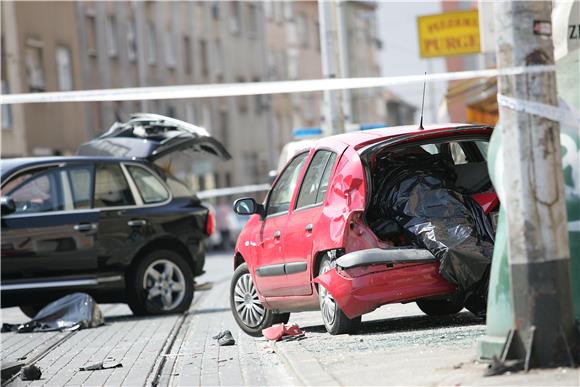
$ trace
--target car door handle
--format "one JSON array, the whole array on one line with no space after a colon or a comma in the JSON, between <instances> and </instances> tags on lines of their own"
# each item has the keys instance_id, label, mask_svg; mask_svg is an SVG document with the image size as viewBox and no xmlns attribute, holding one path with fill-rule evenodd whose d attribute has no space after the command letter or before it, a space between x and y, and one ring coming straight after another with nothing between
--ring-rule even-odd
<instances>
[{"instance_id":1,"label":"car door handle","mask_svg":"<svg viewBox=\"0 0 580 387\"><path fill-rule=\"evenodd\" d=\"M281 235L280 231L276 231L274 234L274 238L276 239L280 239Z\"/></svg>"},{"instance_id":2,"label":"car door handle","mask_svg":"<svg viewBox=\"0 0 580 387\"><path fill-rule=\"evenodd\" d=\"M147 221L143 219L132 219L134 220L130 220L127 222L128 226L133 227L141 227L147 225Z\"/></svg>"},{"instance_id":3,"label":"car door handle","mask_svg":"<svg viewBox=\"0 0 580 387\"><path fill-rule=\"evenodd\" d=\"M92 223L82 223L80 224L74 225L73 227L75 231L84 232L95 230L97 227L97 225Z\"/></svg>"},{"instance_id":4,"label":"car door handle","mask_svg":"<svg viewBox=\"0 0 580 387\"><path fill-rule=\"evenodd\" d=\"M312 224L308 224L307 226L306 224L305 230L308 232L312 232L313 228L313 225Z\"/></svg>"}]
</instances>

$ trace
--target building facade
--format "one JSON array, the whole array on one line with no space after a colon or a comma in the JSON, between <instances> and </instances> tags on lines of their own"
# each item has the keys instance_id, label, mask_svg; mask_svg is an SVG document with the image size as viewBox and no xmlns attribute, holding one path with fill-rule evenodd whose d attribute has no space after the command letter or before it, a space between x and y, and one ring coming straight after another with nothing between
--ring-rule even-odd
<instances>
[{"instance_id":1,"label":"building facade","mask_svg":"<svg viewBox=\"0 0 580 387\"><path fill-rule=\"evenodd\" d=\"M125 1L111 2L86 0L66 2L2 2L2 93L22 93L195 84L234 83L322 78L317 1ZM268 171L275 168L280 148L291 139L293 128L320 126L322 92L310 93L176 100L58 103L2 105L2 158L32 155L73 154L79 144L93 138L104 131L116 120L125 120L133 112L147 112L171 116L205 127L228 148L235 161L198 160L180 165L197 190L264 182L268 180ZM346 3L345 23L348 37L348 76L375 76L379 74L373 2L353 1ZM378 89L351 93L354 118L360 122L384 121L384 102Z\"/></svg>"}]
</instances>

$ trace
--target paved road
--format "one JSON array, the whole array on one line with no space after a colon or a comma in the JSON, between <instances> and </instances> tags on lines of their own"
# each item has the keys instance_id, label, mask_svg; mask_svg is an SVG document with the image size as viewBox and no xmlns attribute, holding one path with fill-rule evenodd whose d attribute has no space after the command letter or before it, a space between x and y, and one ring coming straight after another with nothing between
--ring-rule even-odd
<instances>
[{"instance_id":1,"label":"paved road","mask_svg":"<svg viewBox=\"0 0 580 387\"><path fill-rule=\"evenodd\" d=\"M207 259L207 274L198 279L198 283L208 283L209 289L197 292L191 310L185 315L142 318L133 317L125 304L102 305L107 326L70 333L2 334L2 362L24 358L34 360L43 372L42 380L29 383L15 379L8 385L163 385L447 385L580 385L580 370L562 369L488 378L481 377L486 365L474 362L476 340L484 331L484 324L465 311L454 317L436 318L424 316L414 304L386 306L364 317L362 331L356 335L330 336L324 331L318 312L293 314L289 322L299 324L307 333L307 339L299 342L270 343L263 339L254 339L242 333L237 327L229 310L228 292L232 266L230 254L216 254ZM122 368L88 372L78 371L79 367L98 362L110 356L121 362ZM231 347L219 347L211 337L223 329L231 329L237 344ZM3 309L2 322L19 323L27 319L15 308Z\"/></svg>"}]
</instances>

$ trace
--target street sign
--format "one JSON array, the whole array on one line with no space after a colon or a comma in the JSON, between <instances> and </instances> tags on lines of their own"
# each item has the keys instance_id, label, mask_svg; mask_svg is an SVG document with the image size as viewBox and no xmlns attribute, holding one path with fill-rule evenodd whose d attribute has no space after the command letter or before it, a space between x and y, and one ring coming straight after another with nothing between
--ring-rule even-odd
<instances>
[{"instance_id":1,"label":"street sign","mask_svg":"<svg viewBox=\"0 0 580 387\"><path fill-rule=\"evenodd\" d=\"M417 20L419 36L420 56L424 58L461 55L479 53L480 51L480 38L478 12L477 10L469 10L471 11L450 12L432 15L419 16Z\"/></svg>"}]
</instances>

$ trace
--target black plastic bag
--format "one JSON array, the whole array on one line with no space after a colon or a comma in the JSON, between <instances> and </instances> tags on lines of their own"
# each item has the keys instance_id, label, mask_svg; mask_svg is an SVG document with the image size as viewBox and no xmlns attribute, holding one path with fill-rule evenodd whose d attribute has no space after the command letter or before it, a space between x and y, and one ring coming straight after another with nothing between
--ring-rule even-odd
<instances>
[{"instance_id":1,"label":"black plastic bag","mask_svg":"<svg viewBox=\"0 0 580 387\"><path fill-rule=\"evenodd\" d=\"M34 332L41 332L61 330L75 330L96 327L104 324L103 315L98 305L91 296L85 293L73 293L52 302L40 310L32 320L19 326L17 330L19 333Z\"/></svg>"},{"instance_id":2,"label":"black plastic bag","mask_svg":"<svg viewBox=\"0 0 580 387\"><path fill-rule=\"evenodd\" d=\"M465 297L466 306L471 306L477 310L485 309L489 272L493 250L493 237L489 221L478 203L467 195L463 195L454 185L456 177L450 159L442 155L431 155L420 148L414 148L404 154L395 154L383 160L375 176L375 192L372 205L377 214L371 222L373 229L381 231L388 230L390 234L378 237L388 237L399 233L415 245L429 250L440 262L440 274L451 283L456 284Z\"/></svg>"}]
</instances>

